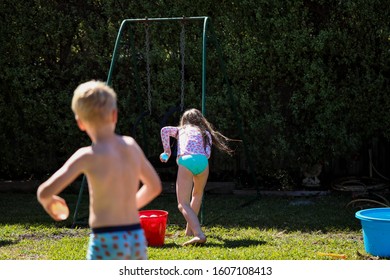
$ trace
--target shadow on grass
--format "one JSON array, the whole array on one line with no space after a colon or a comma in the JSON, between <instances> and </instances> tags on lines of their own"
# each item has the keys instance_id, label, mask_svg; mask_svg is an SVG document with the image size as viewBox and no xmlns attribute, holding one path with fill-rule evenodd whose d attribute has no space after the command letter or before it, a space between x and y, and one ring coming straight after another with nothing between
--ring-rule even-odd
<instances>
[{"instance_id":1,"label":"shadow on grass","mask_svg":"<svg viewBox=\"0 0 390 280\"><path fill-rule=\"evenodd\" d=\"M266 244L267 242L262 240L258 240L247 238L238 238L233 240L228 238L224 238L215 234L210 234L212 235L207 235L207 242L202 244L192 244L187 246L192 247L216 247L231 248L231 249L235 248L239 248L257 246ZM181 242L178 241L174 235L170 236L166 236L165 242L163 246L159 247L153 247L156 248L178 248L183 247L182 244L186 241L180 238Z\"/></svg>"},{"instance_id":2,"label":"shadow on grass","mask_svg":"<svg viewBox=\"0 0 390 280\"><path fill-rule=\"evenodd\" d=\"M202 208L202 224L207 227L257 227L291 231L299 230L304 232L321 231L325 232L336 230L361 230L360 221L354 217L354 213L345 207L351 198L347 196L333 195L318 197L301 198L291 197L258 197L227 195L216 195L206 194ZM77 202L77 194L63 194L71 211L68 220L60 223L54 222L45 212L37 201L35 194L6 193L1 195L0 202L0 224L54 224L59 227L72 227L74 210ZM184 224L185 220L177 208L176 196L167 194L159 197L144 209L161 209L169 212L168 224ZM88 214L88 198L86 195L81 206L80 217Z\"/></svg>"},{"instance_id":3,"label":"shadow on grass","mask_svg":"<svg viewBox=\"0 0 390 280\"><path fill-rule=\"evenodd\" d=\"M319 231L325 232L339 230L361 230L360 222L355 217L354 213L345 207L351 197L334 195L320 197L269 197L258 198L244 197L235 197L230 200L225 201L221 199L216 200L212 198L206 200L204 212L204 226L239 227L252 227L271 228L279 230L308 232Z\"/></svg>"},{"instance_id":4,"label":"shadow on grass","mask_svg":"<svg viewBox=\"0 0 390 280\"><path fill-rule=\"evenodd\" d=\"M18 243L18 241L14 240L0 240L0 247L3 247L13 245Z\"/></svg>"},{"instance_id":5,"label":"shadow on grass","mask_svg":"<svg viewBox=\"0 0 390 280\"><path fill-rule=\"evenodd\" d=\"M222 242L217 243L210 240L203 244L197 244L189 245L187 246L194 247L218 247L234 249L235 248L250 247L255 246L264 245L267 243L264 241L253 240L247 239L234 240L230 240L219 238L214 237L212 238L217 239ZM152 248L162 249L179 248L183 247L182 245L174 242L168 242L163 245L164 246L158 247L154 247Z\"/></svg>"},{"instance_id":6,"label":"shadow on grass","mask_svg":"<svg viewBox=\"0 0 390 280\"><path fill-rule=\"evenodd\" d=\"M265 245L267 243L264 241L252 240L248 239L232 240L226 240L222 239L223 243L224 244L214 244L215 247L221 247L234 249L232 248L252 247L253 246Z\"/></svg>"}]
</instances>

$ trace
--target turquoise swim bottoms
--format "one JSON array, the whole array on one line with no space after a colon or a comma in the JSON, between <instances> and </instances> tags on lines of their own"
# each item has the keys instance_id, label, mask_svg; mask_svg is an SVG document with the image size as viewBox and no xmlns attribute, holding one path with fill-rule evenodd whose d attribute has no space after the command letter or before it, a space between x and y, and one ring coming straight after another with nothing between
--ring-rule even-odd
<instances>
[{"instance_id":1,"label":"turquoise swim bottoms","mask_svg":"<svg viewBox=\"0 0 390 280\"><path fill-rule=\"evenodd\" d=\"M208 158L204 155L200 154L197 154L193 155L187 155L181 156L178 160L178 164L181 165L185 167L193 173L193 175L197 175L201 173L207 168L208 164Z\"/></svg>"},{"instance_id":2,"label":"turquoise swim bottoms","mask_svg":"<svg viewBox=\"0 0 390 280\"><path fill-rule=\"evenodd\" d=\"M90 237L87 255L87 260L127 260L131 259L142 260L147 260L147 244L143 229L140 224L132 224L134 225L93 228Z\"/></svg>"}]
</instances>

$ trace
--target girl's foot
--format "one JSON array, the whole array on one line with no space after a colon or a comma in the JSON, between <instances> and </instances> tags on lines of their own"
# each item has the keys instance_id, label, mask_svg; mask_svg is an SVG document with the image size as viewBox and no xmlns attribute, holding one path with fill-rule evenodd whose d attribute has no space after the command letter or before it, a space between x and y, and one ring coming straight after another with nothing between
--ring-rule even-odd
<instances>
[{"instance_id":1,"label":"girl's foot","mask_svg":"<svg viewBox=\"0 0 390 280\"><path fill-rule=\"evenodd\" d=\"M196 236L194 237L188 241L182 244L182 246L194 245L203 244L206 242L206 237L204 236Z\"/></svg>"},{"instance_id":2,"label":"girl's foot","mask_svg":"<svg viewBox=\"0 0 390 280\"><path fill-rule=\"evenodd\" d=\"M194 235L191 229L187 226L185 233L186 236L194 236Z\"/></svg>"}]
</instances>

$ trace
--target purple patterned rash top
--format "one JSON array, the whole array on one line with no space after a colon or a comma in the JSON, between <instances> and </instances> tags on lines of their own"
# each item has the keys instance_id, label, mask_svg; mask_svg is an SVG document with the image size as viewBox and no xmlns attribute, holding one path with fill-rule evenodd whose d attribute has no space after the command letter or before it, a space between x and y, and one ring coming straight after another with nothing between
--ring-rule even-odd
<instances>
[{"instance_id":1,"label":"purple patterned rash top","mask_svg":"<svg viewBox=\"0 0 390 280\"><path fill-rule=\"evenodd\" d=\"M175 137L178 141L178 147L177 156L189 155L194 154L200 154L205 155L208 159L211 155L211 151L212 139L210 134L207 130L206 133L209 139L209 144L204 148L202 133L196 126L187 125L183 127L166 126L161 129L161 137L164 151L170 151L170 137Z\"/></svg>"}]
</instances>

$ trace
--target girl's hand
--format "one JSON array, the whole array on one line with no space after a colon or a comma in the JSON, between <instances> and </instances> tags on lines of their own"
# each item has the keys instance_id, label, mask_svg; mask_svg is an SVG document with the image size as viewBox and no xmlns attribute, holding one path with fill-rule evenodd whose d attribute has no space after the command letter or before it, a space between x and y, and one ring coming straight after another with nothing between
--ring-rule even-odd
<instances>
[{"instance_id":1,"label":"girl's hand","mask_svg":"<svg viewBox=\"0 0 390 280\"><path fill-rule=\"evenodd\" d=\"M170 153L165 152L161 154L160 155L160 161L163 162L167 162L170 156Z\"/></svg>"}]
</instances>

